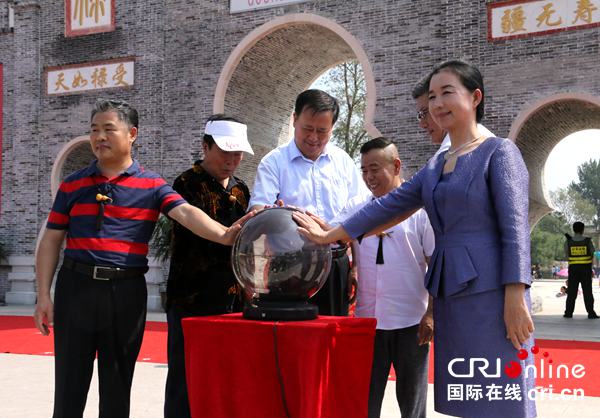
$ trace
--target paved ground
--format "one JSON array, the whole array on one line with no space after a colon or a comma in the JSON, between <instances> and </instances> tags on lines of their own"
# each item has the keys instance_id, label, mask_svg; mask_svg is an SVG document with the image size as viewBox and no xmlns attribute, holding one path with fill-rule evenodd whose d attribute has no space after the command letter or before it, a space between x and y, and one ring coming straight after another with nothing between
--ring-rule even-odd
<instances>
[{"instance_id":1,"label":"paved ground","mask_svg":"<svg viewBox=\"0 0 600 418\"><path fill-rule=\"evenodd\" d=\"M51 417L53 389L53 357L7 354L0 354L0 418L42 418ZM588 320L581 296L578 298L574 318L569 320L562 318L565 299L554 296L560 287L560 282L540 281L533 284L534 292L542 298L543 310L534 316L537 338L550 339L600 341L600 320ZM138 362L132 390L132 418L162 418L162 406L164 398L164 384L166 376L166 365ZM537 402L539 418L577 417L583 418L600 416L600 398L587 397L579 400L545 400ZM382 418L396 418L400 416L394 397L395 382L389 382L386 391ZM88 405L84 417L89 418L98 416L97 378L94 377L88 400ZM30 315L33 307L6 306L0 308L0 315ZM433 411L433 385L429 386L429 394L428 417L446 417ZM149 313L148 320L165 321L165 315L161 313ZM600 312L600 289L596 280L594 286L594 295Z\"/></svg>"}]
</instances>

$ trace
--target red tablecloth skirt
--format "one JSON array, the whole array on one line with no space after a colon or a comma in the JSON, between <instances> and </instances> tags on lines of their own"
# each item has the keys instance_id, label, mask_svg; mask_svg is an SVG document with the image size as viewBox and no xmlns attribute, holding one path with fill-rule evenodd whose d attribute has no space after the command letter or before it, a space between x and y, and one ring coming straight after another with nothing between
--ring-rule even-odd
<instances>
[{"instance_id":1,"label":"red tablecloth skirt","mask_svg":"<svg viewBox=\"0 0 600 418\"><path fill-rule=\"evenodd\" d=\"M286 418L282 393L283 391L291 418L366 418L372 357L376 320L321 316L313 321L282 322L245 320L238 314L218 316L187 318L183 322L188 390L192 417L197 418ZM277 357L282 385L278 376Z\"/></svg>"}]
</instances>

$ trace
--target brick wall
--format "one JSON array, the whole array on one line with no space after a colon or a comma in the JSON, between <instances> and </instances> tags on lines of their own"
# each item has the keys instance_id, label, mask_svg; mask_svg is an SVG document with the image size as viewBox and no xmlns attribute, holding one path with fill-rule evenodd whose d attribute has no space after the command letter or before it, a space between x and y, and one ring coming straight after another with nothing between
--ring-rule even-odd
<instances>
[{"instance_id":1,"label":"brick wall","mask_svg":"<svg viewBox=\"0 0 600 418\"><path fill-rule=\"evenodd\" d=\"M414 172L436 150L418 128L410 92L416 81L441 60L455 57L470 60L481 68L486 80L486 116L483 123L500 136L507 136L516 117L534 103L555 94L569 92L600 95L600 79L596 76L599 59L600 28L576 30L515 40L488 42L486 3L479 0L424 0L419 2L404 0L319 0L288 6L230 15L228 0L151 0L140 2L116 0L116 31L73 38L64 38L63 1L24 0L15 5L15 33L0 32L0 61L4 66L3 182L0 221L0 237L12 254L33 255L36 237L51 205L49 176L57 154L68 141L87 132L91 106L97 97L126 99L138 106L141 116L137 155L144 165L171 180L199 156L204 121L212 112L215 89L221 70L234 48L253 30L279 16L294 13L312 13L336 22L357 39L367 56L375 78L376 93L375 126L384 135L397 141L407 176ZM225 110L247 121L256 156L245 160L239 174L251 184L259 158L285 139L295 96L326 68L353 56L351 49L333 32L314 24L295 24L270 34L250 49L233 74L225 99ZM584 128L600 128L600 110L580 102L559 104L539 112L525 125L517 139L532 172L532 193L543 201L539 173L550 149L566 134ZM109 59L136 56L134 88L47 98L44 94L43 67ZM7 0L0 0L0 26L6 25ZM0 300L5 289L0 276Z\"/></svg>"},{"instance_id":2,"label":"brick wall","mask_svg":"<svg viewBox=\"0 0 600 418\"><path fill-rule=\"evenodd\" d=\"M61 171L60 179L62 180L67 176L75 171L88 166L95 158L88 142L86 141L76 146L69 154L65 162Z\"/></svg>"}]
</instances>

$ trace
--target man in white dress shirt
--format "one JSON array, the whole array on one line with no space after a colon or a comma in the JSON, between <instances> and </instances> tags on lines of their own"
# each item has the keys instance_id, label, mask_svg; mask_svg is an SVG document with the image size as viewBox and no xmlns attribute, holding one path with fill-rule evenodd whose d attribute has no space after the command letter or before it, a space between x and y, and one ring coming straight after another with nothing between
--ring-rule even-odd
<instances>
[{"instance_id":1,"label":"man in white dress shirt","mask_svg":"<svg viewBox=\"0 0 600 418\"><path fill-rule=\"evenodd\" d=\"M416 84L412 91L412 96L415 101L415 103L419 125L430 137L432 144L440 146L434 155L435 156L449 149L451 144L450 137L433 119L429 112L428 105L429 100L428 97L429 75ZM477 124L480 135L484 135L487 137L495 137L495 134L488 130L484 125Z\"/></svg>"},{"instance_id":2,"label":"man in white dress shirt","mask_svg":"<svg viewBox=\"0 0 600 418\"><path fill-rule=\"evenodd\" d=\"M356 317L375 317L377 321L369 399L369 418L379 418L390 367L393 363L396 374L396 396L403 418L425 418L426 410L429 343L433 334L432 306L424 282L428 259L434 250L434 234L425 211L421 208L409 218L380 234L367 237L353 244L356 261L355 266L358 270L358 290L356 312ZM372 195L354 197L332 223L339 223L359 210L371 200L385 195L401 184L401 162L395 145L388 139L381 137L366 142L360 150L362 175Z\"/></svg>"},{"instance_id":3,"label":"man in white dress shirt","mask_svg":"<svg viewBox=\"0 0 600 418\"><path fill-rule=\"evenodd\" d=\"M329 222L341 211L346 203L354 196L368 192L360 178L360 173L354 162L346 152L329 142L339 111L337 100L325 92L317 89L303 91L297 98L293 115L294 139L270 152L260 161L249 206L250 210L276 204L281 201L285 204L307 210ZM332 249L333 262L329 277L323 287L312 300L318 305L320 315L331 315L344 316L348 314L350 288L349 283L349 263L345 247Z\"/></svg>"}]
</instances>

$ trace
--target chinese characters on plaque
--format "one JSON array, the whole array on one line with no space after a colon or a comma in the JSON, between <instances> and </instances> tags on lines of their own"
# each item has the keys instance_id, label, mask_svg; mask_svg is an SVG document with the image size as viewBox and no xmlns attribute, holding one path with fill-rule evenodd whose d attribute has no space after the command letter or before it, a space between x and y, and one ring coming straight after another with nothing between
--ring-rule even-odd
<instances>
[{"instance_id":1,"label":"chinese characters on plaque","mask_svg":"<svg viewBox=\"0 0 600 418\"><path fill-rule=\"evenodd\" d=\"M46 91L47 95L52 95L83 92L93 90L128 87L133 86L134 82L134 60L130 58L128 59L115 60L92 63L87 63L57 67L50 67L45 69L46 75Z\"/></svg>"},{"instance_id":2,"label":"chinese characters on plaque","mask_svg":"<svg viewBox=\"0 0 600 418\"><path fill-rule=\"evenodd\" d=\"M583 26L600 25L600 0L561 0L547 1L524 1L520 2L514 1L488 4L489 39L493 40L544 33L560 30L573 29Z\"/></svg>"},{"instance_id":3,"label":"chinese characters on plaque","mask_svg":"<svg viewBox=\"0 0 600 418\"><path fill-rule=\"evenodd\" d=\"M95 33L115 31L115 26L114 12L115 10L115 0L65 0L65 36L69 37L85 35Z\"/></svg>"},{"instance_id":4,"label":"chinese characters on plaque","mask_svg":"<svg viewBox=\"0 0 600 418\"><path fill-rule=\"evenodd\" d=\"M236 13L268 8L282 6L297 3L304 3L309 0L230 0L230 13Z\"/></svg>"}]
</instances>

